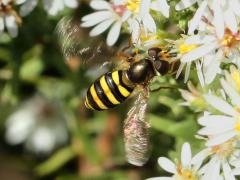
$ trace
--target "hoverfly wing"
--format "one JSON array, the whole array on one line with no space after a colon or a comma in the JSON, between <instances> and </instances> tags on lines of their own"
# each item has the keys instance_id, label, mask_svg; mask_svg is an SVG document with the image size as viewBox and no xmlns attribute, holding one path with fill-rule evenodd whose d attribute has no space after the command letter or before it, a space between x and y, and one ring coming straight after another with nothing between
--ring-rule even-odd
<instances>
[{"instance_id":1,"label":"hoverfly wing","mask_svg":"<svg viewBox=\"0 0 240 180\"><path fill-rule=\"evenodd\" d=\"M146 108L147 110L147 104L149 96L149 90L147 87L141 92L140 92L136 100L135 101L133 106L128 113L127 117L124 123L124 134L125 148L127 159L129 163L138 166L142 166L146 163L149 158L149 125L145 118Z\"/></svg>"},{"instance_id":2,"label":"hoverfly wing","mask_svg":"<svg viewBox=\"0 0 240 180\"><path fill-rule=\"evenodd\" d=\"M95 67L101 65L109 63L111 64L112 62L115 58L114 57L116 56L117 52L116 48L110 47L107 46L104 42L104 41L98 38L89 38L88 32L85 29L81 28L79 20L73 17L63 17L59 22L56 27L56 32L61 48L63 55L66 60L68 60L72 58L78 58L81 62L81 64L86 64L89 66Z\"/></svg>"}]
</instances>

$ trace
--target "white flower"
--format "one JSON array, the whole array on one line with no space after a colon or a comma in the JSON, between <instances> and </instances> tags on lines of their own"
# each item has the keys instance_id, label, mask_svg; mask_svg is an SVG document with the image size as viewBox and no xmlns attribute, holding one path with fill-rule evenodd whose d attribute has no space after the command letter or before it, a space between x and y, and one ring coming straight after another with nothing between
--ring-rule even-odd
<instances>
[{"instance_id":1,"label":"white flower","mask_svg":"<svg viewBox=\"0 0 240 180\"><path fill-rule=\"evenodd\" d=\"M90 27L95 26L93 30L92 29L89 36L97 36L105 31L110 28L107 38L107 44L110 46L114 45L118 38L121 30L121 26L126 22L128 25L128 31L132 34L132 43L139 45L141 41L141 36L147 36L152 33L156 33L156 25L154 19L150 13L150 9L161 12L164 16L169 17L169 7L166 0L157 0L152 2L151 0L117 0L109 2L102 0L93 0L89 5L94 9L98 11L88 15L87 15L82 18L83 23L80 25L83 27Z\"/></svg>"},{"instance_id":2,"label":"white flower","mask_svg":"<svg viewBox=\"0 0 240 180\"><path fill-rule=\"evenodd\" d=\"M216 96L210 94L204 96L206 101L207 102L213 107L217 110L221 112L223 115L206 115L199 119L198 121L200 125L205 126L198 132L200 135L204 135L211 136L211 138L207 141L207 145L214 146L212 145L217 145L225 142L234 137L236 137L240 135L240 110L239 112L240 106L240 95L230 84L225 81L227 80L222 79L221 82L223 88L226 93L230 99L230 100L233 105L230 105L229 103L222 99Z\"/></svg>"},{"instance_id":3,"label":"white flower","mask_svg":"<svg viewBox=\"0 0 240 180\"><path fill-rule=\"evenodd\" d=\"M5 28L6 28L10 36L15 37L18 35L18 26L22 23L21 18L14 9L13 5L16 4L21 4L22 2L22 0L17 0L13 2L12 0L6 0L4 1L0 1L0 35L2 34Z\"/></svg>"},{"instance_id":4,"label":"white flower","mask_svg":"<svg viewBox=\"0 0 240 180\"><path fill-rule=\"evenodd\" d=\"M132 42L138 46L142 45L141 44L141 37L143 36L147 37L151 34L155 34L157 29L156 24L151 14L150 15L150 10L157 11L161 12L164 16L168 18L169 16L169 7L166 0L158 0L154 1L148 0L127 0L125 3L127 8L131 13L131 15L127 22L128 22L128 29L132 36Z\"/></svg>"},{"instance_id":5,"label":"white flower","mask_svg":"<svg viewBox=\"0 0 240 180\"><path fill-rule=\"evenodd\" d=\"M179 54L182 54L181 59L181 64L189 64L192 62L199 62L200 66L199 67L199 76L202 72L202 78L200 75L199 78L202 82L201 83L205 82L208 84L212 82L215 79L216 75L221 73L220 64L223 63L234 63L236 64L240 62L238 58L240 54L238 47L240 44L240 33L234 34L228 29L225 30L223 38L218 38L214 27L209 27L209 30L202 32L198 35L187 36L182 44L179 49ZM194 47L190 49L188 48L184 54L181 48L183 45L188 47Z\"/></svg>"},{"instance_id":6,"label":"white flower","mask_svg":"<svg viewBox=\"0 0 240 180\"><path fill-rule=\"evenodd\" d=\"M196 159L195 157L192 157L191 149L189 143L184 143L182 147L181 156L181 160L175 165L172 161L167 158L163 157L160 157L158 160L159 165L166 171L172 174L174 174L170 177L160 177L150 178L147 180L199 180L201 176L201 171L200 173L199 169L202 164L202 160L204 160L200 158Z\"/></svg>"},{"instance_id":7,"label":"white flower","mask_svg":"<svg viewBox=\"0 0 240 180\"><path fill-rule=\"evenodd\" d=\"M188 53L192 51L198 47L197 45L193 44L189 44L185 43L186 39L187 39L191 36L181 35L183 36L179 39L174 41L175 40L171 40L167 39L167 41L173 45L172 48L171 52L176 53L177 55L176 60L181 59ZM192 64L192 62L185 62L181 61L181 63L176 74L177 79L181 73L185 67L185 71L184 82L186 83L189 77ZM197 60L196 62L195 60L195 64L200 82L203 87L205 83L202 72L202 67L201 69L202 64Z\"/></svg>"},{"instance_id":8,"label":"white flower","mask_svg":"<svg viewBox=\"0 0 240 180\"><path fill-rule=\"evenodd\" d=\"M187 84L189 90L179 89L181 90L179 90L182 96L185 101L186 102L181 103L181 105L186 106L188 106L195 111L202 111L202 109L205 109L205 102L201 93L191 82L190 80Z\"/></svg>"},{"instance_id":9,"label":"white flower","mask_svg":"<svg viewBox=\"0 0 240 180\"><path fill-rule=\"evenodd\" d=\"M230 73L226 71L225 73L225 77L228 84L231 85L240 95L240 69L239 71L240 66L239 68L237 68L234 66L230 66Z\"/></svg>"},{"instance_id":10,"label":"white flower","mask_svg":"<svg viewBox=\"0 0 240 180\"><path fill-rule=\"evenodd\" d=\"M56 15L66 7L72 8L76 8L78 5L78 1L76 0L42 0L44 9L48 12L48 14L53 16ZM31 11L32 12L35 7L37 6L38 2L38 0L21 0L25 3L21 6L20 10L20 14L23 16L24 16L28 15Z\"/></svg>"},{"instance_id":11,"label":"white flower","mask_svg":"<svg viewBox=\"0 0 240 180\"><path fill-rule=\"evenodd\" d=\"M26 149L37 154L46 154L50 153L57 147L66 143L68 136L63 114L61 113L62 111L58 105L50 102L43 97L38 95L32 98L21 105L18 110L11 115L6 122L6 132L5 137L7 142L12 145L25 144Z\"/></svg>"},{"instance_id":12,"label":"white flower","mask_svg":"<svg viewBox=\"0 0 240 180\"><path fill-rule=\"evenodd\" d=\"M101 0L93 0L90 4L90 6L94 9L98 11L88 15L87 15L82 18L82 22L81 26L84 27L90 27L95 26L90 32L90 36L96 36L102 33L108 29L110 27L111 27L108 34L107 39L107 44L110 46L114 45L116 41L117 41L119 37L122 24L129 16L129 11L127 11L125 6L122 4L116 4Z\"/></svg>"},{"instance_id":13,"label":"white flower","mask_svg":"<svg viewBox=\"0 0 240 180\"><path fill-rule=\"evenodd\" d=\"M199 118L198 123L204 127L198 131L199 135L207 137L206 142L206 148L200 152L196 157L201 157L201 159L206 159L210 156L210 160L205 165L202 169L204 175L203 180L213 179L217 179L221 177L222 173L225 180L234 180L236 176L240 174L240 141L239 137L240 133L240 94L237 90L235 85L238 83L239 75L239 71L235 68L231 67L231 74L226 73L225 79L221 79L221 84L225 94L223 99L211 94L205 95L205 101L209 104L216 110L221 114L212 113L206 112L203 117Z\"/></svg>"},{"instance_id":14,"label":"white flower","mask_svg":"<svg viewBox=\"0 0 240 180\"><path fill-rule=\"evenodd\" d=\"M181 10L187 8L191 6L197 2L199 7L195 13L194 17L192 19L189 23L189 27L188 34L193 34L195 29L201 28L202 22L203 19L207 17L207 20L216 27L216 31L219 38L222 38L224 34L225 29L230 29L233 33L237 33L238 31L238 23L240 16L239 10L240 6L240 1L238 0L220 0L222 1L214 0L203 0L199 1L195 0L182 0L175 6L176 10Z\"/></svg>"},{"instance_id":15,"label":"white flower","mask_svg":"<svg viewBox=\"0 0 240 180\"><path fill-rule=\"evenodd\" d=\"M230 180L235 180L235 176L239 175L240 171L239 172L240 166L240 157L239 140L233 138L221 144L214 146L210 146L204 149L197 154L195 156L193 160L194 161L205 160L209 159L200 170L203 175L201 179L202 180L207 180L214 179L219 180L223 179Z\"/></svg>"}]
</instances>

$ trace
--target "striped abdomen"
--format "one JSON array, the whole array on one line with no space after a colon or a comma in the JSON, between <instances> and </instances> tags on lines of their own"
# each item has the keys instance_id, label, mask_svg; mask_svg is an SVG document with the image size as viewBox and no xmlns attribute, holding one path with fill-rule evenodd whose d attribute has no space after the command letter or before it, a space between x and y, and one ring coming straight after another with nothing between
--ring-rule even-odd
<instances>
[{"instance_id":1,"label":"striped abdomen","mask_svg":"<svg viewBox=\"0 0 240 180\"><path fill-rule=\"evenodd\" d=\"M90 86L87 92L86 98L85 101L85 106L89 109L95 110L99 110L99 111L107 109L112 108L123 102L130 95L133 90L133 88L132 88L127 85L122 81L123 75L123 71L115 71L113 72L109 72L103 75Z\"/></svg>"}]
</instances>

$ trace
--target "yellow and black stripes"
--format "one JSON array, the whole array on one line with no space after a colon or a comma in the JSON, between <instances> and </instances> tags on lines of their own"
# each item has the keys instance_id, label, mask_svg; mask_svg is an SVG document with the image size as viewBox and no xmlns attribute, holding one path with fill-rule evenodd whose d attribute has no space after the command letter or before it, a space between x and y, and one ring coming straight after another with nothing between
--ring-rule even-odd
<instances>
[{"instance_id":1,"label":"yellow and black stripes","mask_svg":"<svg viewBox=\"0 0 240 180\"><path fill-rule=\"evenodd\" d=\"M101 111L107 109L112 108L121 103L130 95L133 90L133 89L128 86L122 81L123 71L115 71L113 72L109 72L105 74L102 76L91 85L87 92L86 101L85 99L85 104L88 109L97 110Z\"/></svg>"}]
</instances>

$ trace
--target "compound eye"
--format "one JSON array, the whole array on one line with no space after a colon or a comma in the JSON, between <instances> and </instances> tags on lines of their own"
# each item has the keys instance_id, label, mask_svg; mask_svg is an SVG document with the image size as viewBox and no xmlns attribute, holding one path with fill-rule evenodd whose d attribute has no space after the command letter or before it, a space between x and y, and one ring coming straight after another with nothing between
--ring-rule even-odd
<instances>
[{"instance_id":1,"label":"compound eye","mask_svg":"<svg viewBox=\"0 0 240 180\"><path fill-rule=\"evenodd\" d=\"M153 58L155 58L159 56L159 54L162 50L162 49L157 47L153 47L153 48L148 49L148 55Z\"/></svg>"},{"instance_id":2,"label":"compound eye","mask_svg":"<svg viewBox=\"0 0 240 180\"><path fill-rule=\"evenodd\" d=\"M162 75L164 75L168 73L170 66L170 65L167 61L161 60L155 60L154 63L156 70Z\"/></svg>"}]
</instances>

